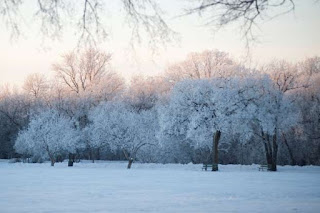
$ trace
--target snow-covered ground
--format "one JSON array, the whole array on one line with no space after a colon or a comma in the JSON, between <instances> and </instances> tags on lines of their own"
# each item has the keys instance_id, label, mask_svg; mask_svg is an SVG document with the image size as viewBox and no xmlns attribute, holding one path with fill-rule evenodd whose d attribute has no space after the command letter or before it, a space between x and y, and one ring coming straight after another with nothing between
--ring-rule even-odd
<instances>
[{"instance_id":1,"label":"snow-covered ground","mask_svg":"<svg viewBox=\"0 0 320 213\"><path fill-rule=\"evenodd\" d=\"M50 167L50 163L38 164L9 163L3 159L0 163L0 213L15 212L50 212L54 213L63 212L180 212L320 212L320 167L311 166L303 167L279 167L279 172L259 172L256 165L249 166L231 165L221 165L218 172L201 171L202 165L180 165L144 164L134 163L131 170L126 170L126 162L100 162L92 164L88 162L76 163L73 168L68 168L66 163L57 163L54 167Z\"/></svg>"}]
</instances>

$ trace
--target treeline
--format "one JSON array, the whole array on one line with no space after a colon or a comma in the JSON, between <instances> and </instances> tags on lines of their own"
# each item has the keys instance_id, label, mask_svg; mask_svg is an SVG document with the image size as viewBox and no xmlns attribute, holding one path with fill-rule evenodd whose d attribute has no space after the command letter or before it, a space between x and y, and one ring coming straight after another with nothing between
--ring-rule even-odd
<instances>
[{"instance_id":1,"label":"treeline","mask_svg":"<svg viewBox=\"0 0 320 213\"><path fill-rule=\"evenodd\" d=\"M33 162L41 162L48 159L53 163L68 158L75 159L89 159L128 160L128 169L135 160L143 162L176 163L205 163L242 164L261 163L270 165L270 170L276 171L276 165L320 165L320 57L313 57L294 64L284 61L274 61L264 66L254 69L250 69L238 63L226 53L214 50L200 53L191 53L185 60L168 66L163 75L155 77L135 76L128 85L121 76L110 67L111 56L95 49L89 49L80 53L73 52L65 55L52 68L56 75L55 79L47 79L45 75L36 74L30 75L25 81L22 91L6 87L0 89L0 158L20 158Z\"/></svg>"}]
</instances>

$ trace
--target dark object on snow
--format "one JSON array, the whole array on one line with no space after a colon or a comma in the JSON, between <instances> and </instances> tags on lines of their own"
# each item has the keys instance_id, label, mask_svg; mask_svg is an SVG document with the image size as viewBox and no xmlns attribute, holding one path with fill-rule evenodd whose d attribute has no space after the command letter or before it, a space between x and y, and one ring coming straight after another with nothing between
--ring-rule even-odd
<instances>
[{"instance_id":1,"label":"dark object on snow","mask_svg":"<svg viewBox=\"0 0 320 213\"><path fill-rule=\"evenodd\" d=\"M203 164L202 170L208 171L207 170L208 168L212 168L212 171L217 171L218 169L218 165L216 164Z\"/></svg>"},{"instance_id":2,"label":"dark object on snow","mask_svg":"<svg viewBox=\"0 0 320 213\"><path fill-rule=\"evenodd\" d=\"M68 167L72 167L74 162L74 155L70 153L69 154Z\"/></svg>"},{"instance_id":3,"label":"dark object on snow","mask_svg":"<svg viewBox=\"0 0 320 213\"><path fill-rule=\"evenodd\" d=\"M269 171L270 171L271 165L260 165L258 169L260 170L258 171L264 171L265 169Z\"/></svg>"}]
</instances>

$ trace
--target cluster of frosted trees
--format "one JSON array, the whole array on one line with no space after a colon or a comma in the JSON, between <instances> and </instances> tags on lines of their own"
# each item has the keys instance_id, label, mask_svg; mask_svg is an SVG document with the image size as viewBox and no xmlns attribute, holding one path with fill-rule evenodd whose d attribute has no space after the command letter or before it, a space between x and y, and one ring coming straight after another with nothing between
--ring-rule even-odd
<instances>
[{"instance_id":1,"label":"cluster of frosted trees","mask_svg":"<svg viewBox=\"0 0 320 213\"><path fill-rule=\"evenodd\" d=\"M80 148L79 137L80 135L76 128L74 128L72 120L62 116L55 110L49 110L41 112L37 115L33 116L27 128L19 132L15 145L16 152L26 155L35 156L39 155L42 157L49 158L53 167L57 157L65 152L68 153L74 153L76 149Z\"/></svg>"},{"instance_id":2,"label":"cluster of frosted trees","mask_svg":"<svg viewBox=\"0 0 320 213\"><path fill-rule=\"evenodd\" d=\"M203 80L186 80L176 84L172 92L168 105L164 107L160 115L161 119L160 125L164 134L171 136L180 138L188 143L193 147L198 148L212 147L213 152L212 161L215 165L219 163L219 142L222 135L225 134L229 135L236 134L240 143L246 143L255 134L259 134L265 147L266 157L267 162L270 166L270 170L276 171L277 157L277 148L278 144L277 137L281 131L286 131L297 123L299 118L298 112L292 104L290 99L274 88L272 81L268 75L248 75L248 76L220 78L207 79ZM260 132L255 132L253 128L258 128Z\"/></svg>"},{"instance_id":3,"label":"cluster of frosted trees","mask_svg":"<svg viewBox=\"0 0 320 213\"><path fill-rule=\"evenodd\" d=\"M110 56L95 50L89 50L78 56L74 53L63 56L63 60L53 67L59 80L51 86L43 76L35 75L28 78L24 86L25 94L8 94L2 96L0 110L1 116L6 117L11 126L16 128L12 136L14 152L26 158L41 159L49 159L53 166L56 161L72 156L73 159L91 159L128 160L128 169L135 160L145 162L176 163L267 163L270 170L277 171L276 164L320 164L320 136L320 59L315 57L296 64L280 61L276 61L258 69L249 69L237 63L225 53L217 51L208 51L190 54L186 60L169 66L162 76L145 78L141 76L135 76L127 86L123 79L108 66Z\"/></svg>"}]
</instances>

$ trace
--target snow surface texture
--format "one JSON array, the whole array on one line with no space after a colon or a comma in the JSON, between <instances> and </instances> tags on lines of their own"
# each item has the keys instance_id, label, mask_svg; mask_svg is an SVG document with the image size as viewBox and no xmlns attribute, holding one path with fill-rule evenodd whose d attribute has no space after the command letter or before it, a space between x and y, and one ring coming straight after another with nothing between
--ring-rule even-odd
<instances>
[{"instance_id":1,"label":"snow surface texture","mask_svg":"<svg viewBox=\"0 0 320 213\"><path fill-rule=\"evenodd\" d=\"M87 162L75 163L74 167L68 168L66 162L57 164L52 168L49 163L39 164L27 164L19 163L11 164L3 160L0 163L0 213L15 212L54 212L74 212L78 213L83 212L320 212L320 167L313 166L299 167L278 167L279 172L258 172L258 165L245 166L235 165L219 165L220 172L201 171L202 165L152 164L144 164L134 163L131 170L126 170L126 162L105 162L91 163Z\"/></svg>"}]
</instances>

